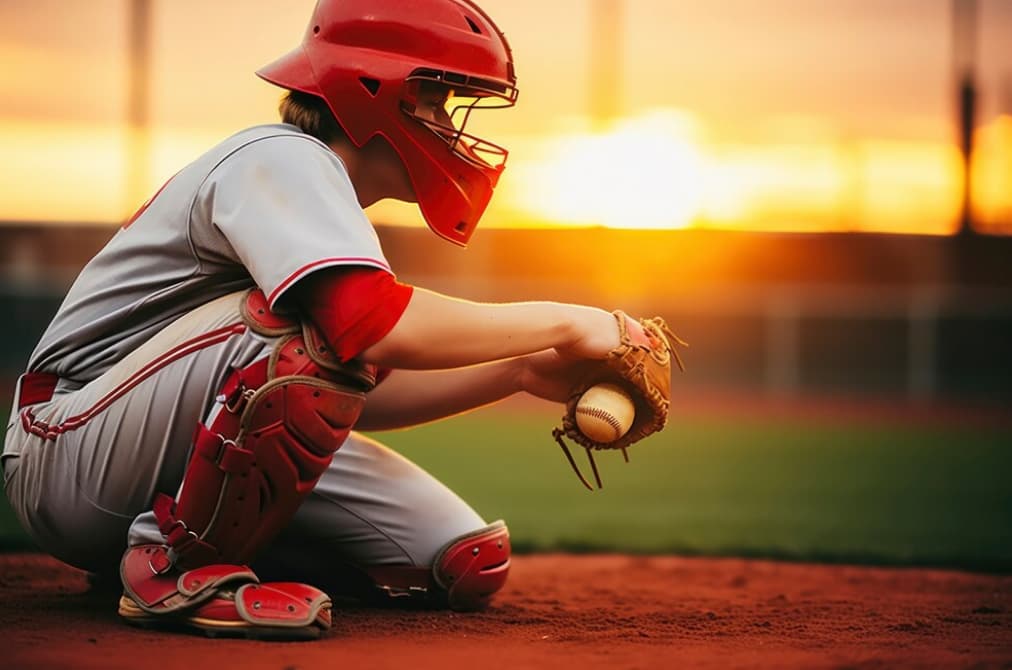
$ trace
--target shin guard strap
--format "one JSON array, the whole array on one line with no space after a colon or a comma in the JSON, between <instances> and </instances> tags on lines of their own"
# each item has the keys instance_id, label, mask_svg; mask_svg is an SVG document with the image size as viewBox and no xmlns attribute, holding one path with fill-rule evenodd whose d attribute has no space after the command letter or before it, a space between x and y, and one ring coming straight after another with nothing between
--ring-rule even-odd
<instances>
[{"instance_id":1,"label":"shin guard strap","mask_svg":"<svg viewBox=\"0 0 1012 670\"><path fill-rule=\"evenodd\" d=\"M159 494L154 501L153 511L161 533L165 538L166 544L170 552L171 563L179 562L183 565L198 566L216 562L220 552L212 545L203 541L197 533L187 527L185 523L176 517L175 510L176 505L174 499L164 494Z\"/></svg>"},{"instance_id":2,"label":"shin guard strap","mask_svg":"<svg viewBox=\"0 0 1012 670\"><path fill-rule=\"evenodd\" d=\"M139 545L128 549L121 562L120 571L125 591L142 610L154 614L162 614L186 610L197 606L213 597L224 587L258 582L256 575L246 566L213 564L196 570L180 573L174 570L156 572L155 566L165 562L166 549L159 545Z\"/></svg>"},{"instance_id":3,"label":"shin guard strap","mask_svg":"<svg viewBox=\"0 0 1012 670\"><path fill-rule=\"evenodd\" d=\"M199 423L194 448L194 456L202 458L217 466L222 472L230 474L239 474L248 472L255 459L253 452L241 447L232 440L226 438L219 433L210 431L205 425Z\"/></svg>"}]
</instances>

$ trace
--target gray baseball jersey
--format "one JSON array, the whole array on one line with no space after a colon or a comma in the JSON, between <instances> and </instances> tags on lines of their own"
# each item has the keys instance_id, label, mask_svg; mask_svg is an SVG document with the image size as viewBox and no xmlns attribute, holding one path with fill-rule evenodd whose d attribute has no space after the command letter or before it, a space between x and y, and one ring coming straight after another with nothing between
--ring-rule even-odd
<instances>
[{"instance_id":1,"label":"gray baseball jersey","mask_svg":"<svg viewBox=\"0 0 1012 670\"><path fill-rule=\"evenodd\" d=\"M177 173L83 270L31 357L28 370L54 373L72 382L89 382L181 315L217 297L257 284L274 305L287 288L301 277L322 267L346 264L366 265L389 270L373 227L362 211L342 160L324 144L287 124L255 126L229 138Z\"/></svg>"}]
</instances>

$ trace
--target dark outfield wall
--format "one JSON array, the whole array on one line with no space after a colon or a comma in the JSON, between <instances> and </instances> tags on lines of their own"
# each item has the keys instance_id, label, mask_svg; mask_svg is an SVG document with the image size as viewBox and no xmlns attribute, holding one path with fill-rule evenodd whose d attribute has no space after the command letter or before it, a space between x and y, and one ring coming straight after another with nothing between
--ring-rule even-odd
<instances>
[{"instance_id":1,"label":"dark outfield wall","mask_svg":"<svg viewBox=\"0 0 1012 670\"><path fill-rule=\"evenodd\" d=\"M691 344L688 373L678 382L684 387L796 393L820 392L926 398L943 397L1004 404L1012 400L1012 238L984 237L950 238L852 234L756 234L707 231L517 230L480 230L468 250L457 249L419 228L382 228L383 247L402 280L477 300L549 299L582 302L644 314L662 313ZM79 269L116 230L107 226L0 226L0 309L11 321L0 346L0 375L9 380L23 369L29 353Z\"/></svg>"}]
</instances>

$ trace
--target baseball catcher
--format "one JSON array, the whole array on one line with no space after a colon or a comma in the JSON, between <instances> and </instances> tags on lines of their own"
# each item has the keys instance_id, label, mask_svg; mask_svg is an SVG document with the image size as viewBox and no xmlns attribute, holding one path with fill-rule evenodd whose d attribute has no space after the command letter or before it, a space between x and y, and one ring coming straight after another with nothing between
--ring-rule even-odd
<instances>
[{"instance_id":1,"label":"baseball catcher","mask_svg":"<svg viewBox=\"0 0 1012 670\"><path fill-rule=\"evenodd\" d=\"M127 222L79 274L19 381L2 454L7 493L19 518L40 548L89 572L118 574L123 586L118 612L129 624L191 628L209 634L288 639L317 638L331 626L331 593L413 601L460 610L481 609L503 586L510 568L509 532L503 521L488 521L424 470L359 432L402 428L453 415L523 392L564 404L586 380L617 373L650 409L620 448L662 427L669 383L664 358L674 340L661 322L618 318L599 308L554 302L474 303L399 282L363 209L385 197L416 203L432 232L454 244L466 246L494 191L508 150L468 131L469 118L514 105L518 94L511 47L492 19L470 0L319 0L300 45L257 73L284 91L280 122L243 129L184 166Z\"/></svg>"}]
</instances>

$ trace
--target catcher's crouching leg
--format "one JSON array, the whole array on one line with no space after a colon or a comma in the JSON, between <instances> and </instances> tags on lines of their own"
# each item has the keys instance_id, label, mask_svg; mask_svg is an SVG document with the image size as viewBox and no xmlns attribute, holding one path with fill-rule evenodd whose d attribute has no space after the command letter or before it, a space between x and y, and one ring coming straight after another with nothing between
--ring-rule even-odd
<instances>
[{"instance_id":1,"label":"catcher's crouching leg","mask_svg":"<svg viewBox=\"0 0 1012 670\"><path fill-rule=\"evenodd\" d=\"M493 595L504 586L510 569L511 548L506 524L501 520L454 539L442 547L435 557L431 568L392 566L374 566L363 570L381 595L395 599L404 598L439 607L448 607L456 611L476 611L487 607Z\"/></svg>"},{"instance_id":2,"label":"catcher's crouching leg","mask_svg":"<svg viewBox=\"0 0 1012 670\"><path fill-rule=\"evenodd\" d=\"M271 315L260 292L252 292L243 315L252 331L281 337L271 355L231 374L219 395L220 409L207 424L198 426L193 452L177 500L161 494L155 501L154 510L165 544L132 546L123 557L120 571L125 591L120 603L120 615L133 624L193 627L213 635L234 635L264 638L304 639L317 637L330 626L330 599L325 593L307 585L287 582L261 584L246 564L286 525L327 467L361 412L367 389L375 382L370 370L344 368L324 356L328 353L311 331L299 335L300 325Z\"/></svg>"}]
</instances>

